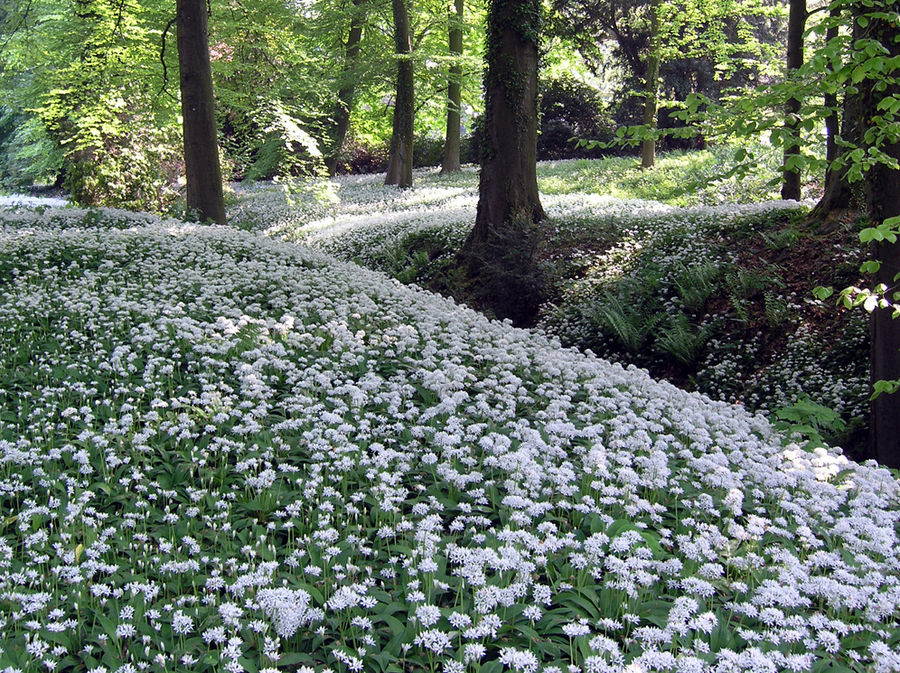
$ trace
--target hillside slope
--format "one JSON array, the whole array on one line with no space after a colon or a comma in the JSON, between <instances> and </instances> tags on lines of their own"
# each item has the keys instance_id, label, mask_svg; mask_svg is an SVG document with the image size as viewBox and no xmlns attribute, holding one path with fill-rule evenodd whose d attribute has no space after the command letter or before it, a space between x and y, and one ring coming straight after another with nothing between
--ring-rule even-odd
<instances>
[{"instance_id":1,"label":"hillside slope","mask_svg":"<svg viewBox=\"0 0 900 673\"><path fill-rule=\"evenodd\" d=\"M875 465L858 465L829 450L786 445L763 418L649 378L647 373L559 347L554 340L495 322L445 299L298 246L229 228L192 226L114 211L0 212L0 340L2 432L0 443L0 670L268 670L433 671L585 671L900 670L900 482Z\"/></svg>"}]
</instances>

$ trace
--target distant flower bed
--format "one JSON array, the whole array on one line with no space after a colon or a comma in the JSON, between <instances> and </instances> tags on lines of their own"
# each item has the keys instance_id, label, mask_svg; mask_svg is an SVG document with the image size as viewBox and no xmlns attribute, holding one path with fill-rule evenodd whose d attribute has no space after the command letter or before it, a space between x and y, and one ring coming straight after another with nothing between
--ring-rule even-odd
<instances>
[{"instance_id":1,"label":"distant flower bed","mask_svg":"<svg viewBox=\"0 0 900 673\"><path fill-rule=\"evenodd\" d=\"M12 194L14 195L6 195L0 194L0 208L7 208L17 206L32 207L62 207L67 205L67 199L56 197L40 197Z\"/></svg>"},{"instance_id":2,"label":"distant flower bed","mask_svg":"<svg viewBox=\"0 0 900 673\"><path fill-rule=\"evenodd\" d=\"M786 446L763 418L650 379L645 373L562 348L553 340L497 323L434 295L301 247L231 228L194 226L116 211L0 211L0 671L238 671L520 673L631 671L888 671L900 671L900 482L885 469L850 462L832 450Z\"/></svg>"}]
</instances>

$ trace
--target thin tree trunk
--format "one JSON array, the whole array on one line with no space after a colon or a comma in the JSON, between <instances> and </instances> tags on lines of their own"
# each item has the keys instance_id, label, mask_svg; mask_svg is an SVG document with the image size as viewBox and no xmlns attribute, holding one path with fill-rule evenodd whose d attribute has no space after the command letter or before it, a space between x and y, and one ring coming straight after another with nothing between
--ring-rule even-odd
<instances>
[{"instance_id":1,"label":"thin tree trunk","mask_svg":"<svg viewBox=\"0 0 900 673\"><path fill-rule=\"evenodd\" d=\"M344 52L344 65L341 77L341 87L338 92L336 107L333 116L334 126L331 152L325 162L326 168L331 176L335 175L341 151L349 128L351 112L355 91L355 74L365 19L364 12L360 9L366 0L353 0L352 14L349 33Z\"/></svg>"},{"instance_id":2,"label":"thin tree trunk","mask_svg":"<svg viewBox=\"0 0 900 673\"><path fill-rule=\"evenodd\" d=\"M411 38L408 9L406 0L392 0L395 34L395 45L398 61L397 72L396 95L393 114L393 128L388 169L385 181L385 185L396 185L401 188L412 187L414 123L414 87Z\"/></svg>"},{"instance_id":3,"label":"thin tree trunk","mask_svg":"<svg viewBox=\"0 0 900 673\"><path fill-rule=\"evenodd\" d=\"M538 39L541 10L540 0L490 0L488 12L487 69L485 83L485 149L482 159L476 222L461 252L461 260L473 281L475 300L500 318L509 318L518 324L528 324L534 317L541 298L540 276L534 260L538 238L537 224L545 217L538 194L536 171Z\"/></svg>"},{"instance_id":4,"label":"thin tree trunk","mask_svg":"<svg viewBox=\"0 0 900 673\"><path fill-rule=\"evenodd\" d=\"M892 394L881 394L872 402L870 424L869 455L883 465L900 469L900 392ZM893 308L876 308L871 317L871 382L900 379L900 319L893 319ZM866 189L868 212L873 223L880 223L889 218L900 216L900 169L877 163L867 174ZM887 294L889 301L900 303L900 293L893 290L898 287L897 277L900 272L900 243L882 242L875 247L874 258L882 263L875 280L889 288ZM890 58L900 59L900 44L897 40L897 19L872 18L869 25L870 37L888 49ZM885 91L876 92L872 80L863 88L869 96L866 108L873 117L879 101L900 95L900 86L894 73L892 82ZM900 139L879 148L896 161L900 161Z\"/></svg>"},{"instance_id":5,"label":"thin tree trunk","mask_svg":"<svg viewBox=\"0 0 900 673\"><path fill-rule=\"evenodd\" d=\"M659 0L655 0L650 4L651 20L650 49L647 68L645 99L645 104L643 114L643 125L650 132L656 131L658 103L660 55L659 34L660 30L659 21ZM642 170L655 166L656 144L654 136L643 140L641 146Z\"/></svg>"},{"instance_id":6,"label":"thin tree trunk","mask_svg":"<svg viewBox=\"0 0 900 673\"><path fill-rule=\"evenodd\" d=\"M785 127L788 137L785 142L782 171L783 180L780 197L785 200L801 200L801 174L798 165L794 165L800 156L800 145L799 141L801 100L792 96L786 103ZM806 0L789 0L789 15L787 49L787 69L786 78L789 82L804 63L804 35L807 16Z\"/></svg>"},{"instance_id":7,"label":"thin tree trunk","mask_svg":"<svg viewBox=\"0 0 900 673\"><path fill-rule=\"evenodd\" d=\"M462 27L464 19L464 0L455 0L455 14L450 14L449 52L452 60L449 71L448 90L447 124L441 173L445 173L459 171L461 167L460 158L460 123L462 67L460 60L463 49L463 36Z\"/></svg>"},{"instance_id":8,"label":"thin tree trunk","mask_svg":"<svg viewBox=\"0 0 900 673\"><path fill-rule=\"evenodd\" d=\"M217 143L214 95L209 54L206 0L177 0L176 9L177 39L179 61L184 143L184 154L187 188L187 208L189 212L195 212L201 221L213 221L222 224L226 222L221 172Z\"/></svg>"},{"instance_id":9,"label":"thin tree trunk","mask_svg":"<svg viewBox=\"0 0 900 673\"><path fill-rule=\"evenodd\" d=\"M857 200L862 208L862 191L860 183L851 184L847 178L847 170L845 166L835 165L835 161L839 160L843 151L835 143L832 149L835 155L826 172L823 195L810 213L809 220L822 222L834 217L838 213L850 209ZM851 145L863 147L865 120L864 108L865 103L863 92L848 80L844 88L843 100L841 106L841 125L840 136ZM853 21L853 41L861 39L863 34L858 24Z\"/></svg>"}]
</instances>

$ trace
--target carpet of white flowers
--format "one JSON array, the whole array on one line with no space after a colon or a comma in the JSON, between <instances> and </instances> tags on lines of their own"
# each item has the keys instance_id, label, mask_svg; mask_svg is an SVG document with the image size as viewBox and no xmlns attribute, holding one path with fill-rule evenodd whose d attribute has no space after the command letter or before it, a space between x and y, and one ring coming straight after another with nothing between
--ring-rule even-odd
<instances>
[{"instance_id":1,"label":"carpet of white flowers","mask_svg":"<svg viewBox=\"0 0 900 673\"><path fill-rule=\"evenodd\" d=\"M684 308L672 278L688 267L707 262L726 269L735 253L710 244L716 239L739 240L744 231L782 213L802 212L805 206L789 200L753 201L757 193L737 194L750 202L728 204L721 193L716 205L673 206L658 201L621 198L572 190L588 172L579 162L559 161L538 164L542 203L549 216L547 235L551 242L543 256L565 277L556 288L561 296L541 308L540 328L565 343L628 362L636 356L597 326L597 307L604 288L618 279L641 283L643 267L656 268L661 287L655 291L669 317L678 316ZM383 186L383 174L343 176L331 181L274 186L262 183L240 185L229 214L232 225L302 244L349 262L353 261L407 281L449 262L464 242L474 220L477 202L477 171L468 166L461 173L442 175L431 169L416 170L416 187L407 191ZM713 341L697 372L696 382L702 391L715 398L769 411L792 404L805 395L853 420L868 414L868 373L863 362L831 364L822 360L823 339L809 334L802 318L808 297L782 296L777 284L770 281L771 294L792 324L791 348L759 372L746 361L766 342L760 335L736 344ZM868 325L866 313L859 311L855 332L843 334L847 348L869 348L864 335ZM431 253L418 260L396 256L424 240ZM598 238L609 237L613 242L599 255L596 250ZM639 352L643 358L656 353L649 341ZM715 318L698 315L702 330ZM657 324L657 332L665 333L666 320ZM566 241L561 249L552 249L553 241Z\"/></svg>"},{"instance_id":2,"label":"carpet of white flowers","mask_svg":"<svg viewBox=\"0 0 900 673\"><path fill-rule=\"evenodd\" d=\"M762 418L652 380L644 373L581 354L322 253L233 228L193 226L120 212L61 210L0 212L0 671L74 671L120 673L143 671L550 673L750 671L900 671L900 481L873 464L858 465L829 450L785 446Z\"/></svg>"}]
</instances>

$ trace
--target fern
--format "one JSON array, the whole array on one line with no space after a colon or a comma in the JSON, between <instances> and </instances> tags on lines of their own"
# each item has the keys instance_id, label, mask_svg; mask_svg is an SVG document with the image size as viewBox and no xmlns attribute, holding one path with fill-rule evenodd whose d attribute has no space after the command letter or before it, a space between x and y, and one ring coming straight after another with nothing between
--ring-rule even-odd
<instances>
[{"instance_id":1,"label":"fern","mask_svg":"<svg viewBox=\"0 0 900 673\"><path fill-rule=\"evenodd\" d=\"M679 313L674 319L670 320L666 328L662 330L656 340L655 344L658 350L665 355L684 365L688 366L697 361L702 353L703 347L708 339L712 330L711 325L705 325L697 327L693 326L684 314Z\"/></svg>"},{"instance_id":2,"label":"fern","mask_svg":"<svg viewBox=\"0 0 900 673\"><path fill-rule=\"evenodd\" d=\"M682 265L674 279L674 284L686 309L692 312L699 312L716 289L716 280L720 273L720 267L712 261L691 266Z\"/></svg>"}]
</instances>

